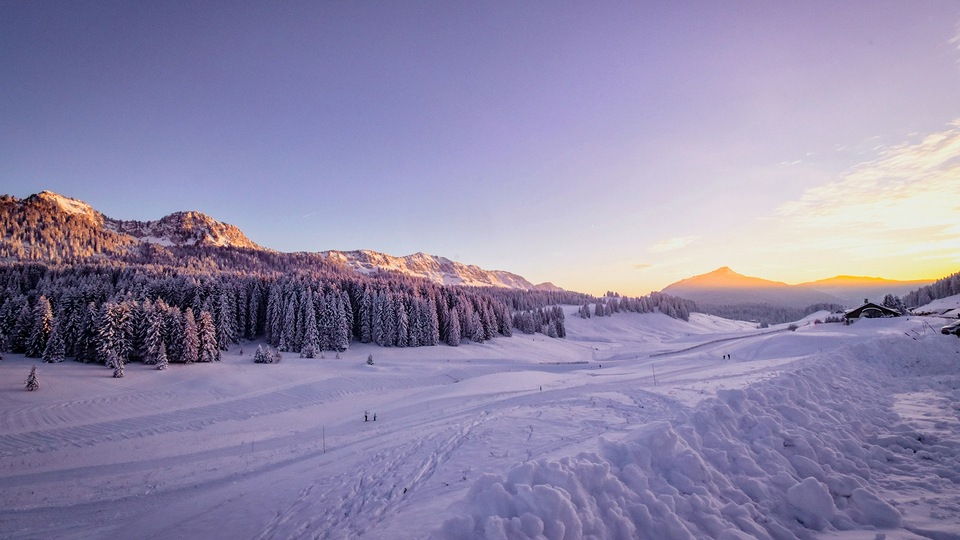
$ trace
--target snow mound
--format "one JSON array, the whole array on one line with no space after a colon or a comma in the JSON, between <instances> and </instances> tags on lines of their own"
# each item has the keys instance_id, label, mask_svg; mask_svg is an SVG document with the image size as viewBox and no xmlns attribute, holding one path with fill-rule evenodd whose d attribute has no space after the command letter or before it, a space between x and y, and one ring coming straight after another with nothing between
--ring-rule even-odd
<instances>
[{"instance_id":1,"label":"snow mound","mask_svg":"<svg viewBox=\"0 0 960 540\"><path fill-rule=\"evenodd\" d=\"M948 483L958 478L945 472L960 467L960 445L920 434L901 422L890 401L890 387L905 375L926 376L957 372L957 352L950 341L899 338L845 348L808 359L791 371L743 389L723 390L677 418L641 426L619 441L601 440L599 451L553 460L530 461L503 475L486 475L474 483L463 502L453 507L457 516L449 519L433 534L433 539L574 538L644 538L669 539L808 538L820 531L883 530L901 527L902 512L883 498L882 491L900 489L897 481L877 479L918 475L918 463L932 463L933 475Z\"/></svg>"}]
</instances>

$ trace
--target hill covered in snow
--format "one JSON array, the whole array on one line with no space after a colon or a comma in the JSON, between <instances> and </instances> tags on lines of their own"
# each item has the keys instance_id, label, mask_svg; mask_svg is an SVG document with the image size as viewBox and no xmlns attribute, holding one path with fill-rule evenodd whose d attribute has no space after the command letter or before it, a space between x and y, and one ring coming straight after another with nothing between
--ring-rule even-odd
<instances>
[{"instance_id":1,"label":"hill covered in snow","mask_svg":"<svg viewBox=\"0 0 960 540\"><path fill-rule=\"evenodd\" d=\"M220 363L157 369L132 363L123 379L113 379L108 368L78 363L42 364L8 354L0 364L0 527L3 538L176 537L290 538L666 538L771 539L950 538L960 530L960 424L953 406L958 400L960 340L931 331L924 317L864 320L851 325L809 323L792 332L781 326L758 332L752 325L694 313L689 323L657 314L622 313L583 321L570 308L566 341L526 335L456 348L382 349L360 344L335 357L308 359L286 354L280 364L253 364L254 342L228 350ZM27 393L22 382L33 365L39 365L41 390Z\"/></svg>"},{"instance_id":2,"label":"hill covered in snow","mask_svg":"<svg viewBox=\"0 0 960 540\"><path fill-rule=\"evenodd\" d=\"M397 257L369 250L339 251L322 251L322 255L331 261L353 269L364 274L370 274L378 271L391 272L424 278L443 285L457 285L532 290L538 289L558 290L548 283L538 287L521 276L509 272L496 270L485 270L473 265L467 265L442 257L420 252L402 257Z\"/></svg>"}]
</instances>

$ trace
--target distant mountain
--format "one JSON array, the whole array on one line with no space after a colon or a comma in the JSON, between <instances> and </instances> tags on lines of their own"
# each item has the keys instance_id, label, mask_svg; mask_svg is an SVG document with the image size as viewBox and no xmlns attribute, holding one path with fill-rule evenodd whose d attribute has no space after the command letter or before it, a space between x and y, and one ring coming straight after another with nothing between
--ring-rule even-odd
<instances>
[{"instance_id":1,"label":"distant mountain","mask_svg":"<svg viewBox=\"0 0 960 540\"><path fill-rule=\"evenodd\" d=\"M256 257L262 252L287 262L275 263L281 267L300 264L317 264L318 259L365 275L381 270L427 279L437 284L552 291L564 291L549 283L535 285L519 275L504 271L490 271L437 256L420 253L399 257L373 251L328 251L315 254L282 254L257 245L244 235L239 228L194 211L172 213L158 220L146 221L113 219L102 214L84 202L47 191L21 199L7 195L0 196L0 229L4 234L0 239L0 258L71 263L94 257L123 256L148 243L164 254L166 248L206 247L241 248Z\"/></svg>"},{"instance_id":2,"label":"distant mountain","mask_svg":"<svg viewBox=\"0 0 960 540\"><path fill-rule=\"evenodd\" d=\"M440 284L506 288L531 290L540 288L519 275L504 271L493 271L485 270L473 265L467 265L441 257L418 252L404 257L398 257L366 250L356 251L327 251L321 253L329 260L353 269L359 273L368 274L380 271L391 271L427 279Z\"/></svg>"},{"instance_id":3,"label":"distant mountain","mask_svg":"<svg viewBox=\"0 0 960 540\"><path fill-rule=\"evenodd\" d=\"M755 277L746 276L735 272L728 267L722 267L712 272L696 276L679 281L664 288L662 292L695 301L700 305L763 304L800 308L819 303L840 303L841 299L828 293Z\"/></svg>"},{"instance_id":4,"label":"distant mountain","mask_svg":"<svg viewBox=\"0 0 960 540\"><path fill-rule=\"evenodd\" d=\"M685 279L672 284L663 289L664 293L693 300L702 306L716 305L765 304L795 308L802 308L816 304L838 304L851 307L860 304L866 298L879 303L886 294L903 295L931 281L899 281L876 278L849 276L839 276L827 279L795 285L739 274L727 267L721 267L715 271Z\"/></svg>"}]
</instances>

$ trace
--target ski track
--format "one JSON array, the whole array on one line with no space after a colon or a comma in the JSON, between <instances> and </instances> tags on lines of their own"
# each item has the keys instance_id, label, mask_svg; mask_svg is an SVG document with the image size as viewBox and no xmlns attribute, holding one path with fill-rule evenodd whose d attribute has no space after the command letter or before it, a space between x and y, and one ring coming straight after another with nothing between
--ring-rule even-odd
<instances>
[{"instance_id":1,"label":"ski track","mask_svg":"<svg viewBox=\"0 0 960 540\"><path fill-rule=\"evenodd\" d=\"M156 412L157 402L169 402L170 398L161 394L146 404L135 405L128 403L132 398L120 397L64 402L35 413L27 409L17 416L20 430L29 424L36 425L69 424L63 427L0 434L0 458L38 452L48 452L67 446L92 446L102 442L137 438L175 431L198 430L215 423L242 420L320 404L361 393L378 392L451 384L451 376L460 380L497 371L492 368L474 368L422 378L404 377L341 377L296 385L259 394L249 395L200 406ZM144 411L141 415L96 423L71 425L93 415L83 409L87 405L112 408L129 406Z\"/></svg>"},{"instance_id":2,"label":"ski track","mask_svg":"<svg viewBox=\"0 0 960 540\"><path fill-rule=\"evenodd\" d=\"M399 512L406 499L422 488L469 438L484 441L497 434L495 430L486 427L497 421L508 420L512 426L517 419L539 419L544 411L538 406L541 402L568 416L567 421L573 421L579 410L587 408L620 417L624 430L665 414L675 414L681 407L668 398L626 384L619 390L631 405L612 399L592 396L599 391L606 394L618 391L609 385L587 385L536 392L524 392L518 395L501 394L491 401L489 395L457 404L458 411L444 410L441 415L445 420L426 425L402 422L376 437L378 443L409 433L420 433L419 437L378 452L354 466L349 472L335 477L318 478L300 492L294 504L277 512L276 516L255 538L262 540L285 538L341 539L361 536L382 522L386 516ZM518 463L594 439L612 429L609 420L580 419L581 428L577 433L539 442L516 455L512 461ZM524 428L527 444L532 441L535 430L532 423Z\"/></svg>"}]
</instances>

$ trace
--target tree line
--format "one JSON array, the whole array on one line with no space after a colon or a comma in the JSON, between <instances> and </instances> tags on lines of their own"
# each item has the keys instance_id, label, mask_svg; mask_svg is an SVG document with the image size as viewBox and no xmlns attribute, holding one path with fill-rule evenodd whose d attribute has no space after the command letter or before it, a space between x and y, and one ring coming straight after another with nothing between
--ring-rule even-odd
<instances>
[{"instance_id":1,"label":"tree line","mask_svg":"<svg viewBox=\"0 0 960 540\"><path fill-rule=\"evenodd\" d=\"M0 349L53 361L69 357L86 362L140 361L151 364L206 362L220 360L220 352L241 340L264 339L276 349L313 356L323 351L344 351L353 340L385 347L414 347L444 344L456 346L465 341L479 342L512 334L512 320L509 306L495 298L462 288L439 286L425 280L365 276L305 271L289 274L225 271L213 273L150 265L91 264L56 267L38 263L0 264Z\"/></svg>"}]
</instances>

